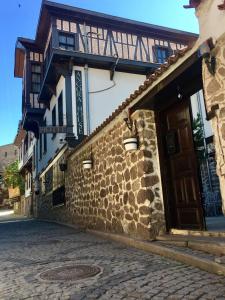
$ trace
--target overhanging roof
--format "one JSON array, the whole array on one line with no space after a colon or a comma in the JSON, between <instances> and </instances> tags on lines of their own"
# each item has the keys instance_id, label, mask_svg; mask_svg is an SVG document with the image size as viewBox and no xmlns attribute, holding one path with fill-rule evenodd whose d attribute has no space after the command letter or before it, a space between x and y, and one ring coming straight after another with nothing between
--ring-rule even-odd
<instances>
[{"instance_id":1,"label":"overhanging roof","mask_svg":"<svg viewBox=\"0 0 225 300\"><path fill-rule=\"evenodd\" d=\"M15 60L14 73L15 77L23 77L23 72L25 53L25 49L40 51L44 48L48 33L48 29L50 25L51 16L68 19L72 19L83 22L90 23L102 24L102 26L113 26L122 30L133 32L142 33L146 32L147 35L151 35L153 37L158 37L170 39L176 42L177 41L181 43L188 44L186 43L192 44L196 40L198 36L197 34L165 27L132 20L97 12L57 3L49 1L43 0L41 6L36 35L34 40L25 38L18 38L15 51Z\"/></svg>"},{"instance_id":2,"label":"overhanging roof","mask_svg":"<svg viewBox=\"0 0 225 300\"><path fill-rule=\"evenodd\" d=\"M161 26L151 24L120 17L110 15L80 8L62 4L49 1L43 0L40 12L38 24L36 34L35 40L39 43L47 38L48 31L46 30L50 23L50 16L52 15L60 17L68 18L72 17L84 21L94 23L92 22L103 23L109 25L117 26L121 29L123 28L130 31L139 31L141 32L146 31L146 33L159 36L166 36L175 40L183 41L187 41L194 42L198 36L197 34Z\"/></svg>"},{"instance_id":3,"label":"overhanging roof","mask_svg":"<svg viewBox=\"0 0 225 300\"><path fill-rule=\"evenodd\" d=\"M17 38L15 49L15 55L14 72L14 76L17 77L22 78L23 76L24 66L24 62L26 49L37 51L39 50L36 45L34 40L20 37Z\"/></svg>"},{"instance_id":4,"label":"overhanging roof","mask_svg":"<svg viewBox=\"0 0 225 300\"><path fill-rule=\"evenodd\" d=\"M200 4L202 0L189 0L189 5L184 5L184 8L197 8Z\"/></svg>"}]
</instances>

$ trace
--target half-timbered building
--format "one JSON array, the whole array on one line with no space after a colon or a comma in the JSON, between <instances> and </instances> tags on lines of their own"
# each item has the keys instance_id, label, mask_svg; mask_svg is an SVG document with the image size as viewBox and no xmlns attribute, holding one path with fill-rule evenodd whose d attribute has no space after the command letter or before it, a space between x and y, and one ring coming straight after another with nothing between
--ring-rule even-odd
<instances>
[{"instance_id":1,"label":"half-timbered building","mask_svg":"<svg viewBox=\"0 0 225 300\"><path fill-rule=\"evenodd\" d=\"M36 186L40 185L43 195L52 195L54 205L62 202L64 190L64 174L60 170L60 164L64 159L64 154L67 149L77 145L87 136L94 132L99 126L116 108L125 99L155 70L171 56L181 49L192 44L197 39L197 35L181 31L121 18L55 3L43 0L41 8L35 39L18 38L15 53L15 76L23 79L22 106L22 128L28 132L27 136L33 135L32 146L32 164L33 180L36 179Z\"/></svg>"}]
</instances>

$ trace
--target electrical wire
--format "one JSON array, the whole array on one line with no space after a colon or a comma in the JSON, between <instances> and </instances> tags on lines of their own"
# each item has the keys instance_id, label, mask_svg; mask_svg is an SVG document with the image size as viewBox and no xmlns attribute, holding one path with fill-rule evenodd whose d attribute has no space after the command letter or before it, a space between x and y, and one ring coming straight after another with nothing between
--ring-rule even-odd
<instances>
[{"instance_id":1,"label":"electrical wire","mask_svg":"<svg viewBox=\"0 0 225 300\"><path fill-rule=\"evenodd\" d=\"M94 91L90 91L89 94L93 94L103 92L111 89L116 86L116 83L113 79L113 84L111 86L101 90Z\"/></svg>"}]
</instances>

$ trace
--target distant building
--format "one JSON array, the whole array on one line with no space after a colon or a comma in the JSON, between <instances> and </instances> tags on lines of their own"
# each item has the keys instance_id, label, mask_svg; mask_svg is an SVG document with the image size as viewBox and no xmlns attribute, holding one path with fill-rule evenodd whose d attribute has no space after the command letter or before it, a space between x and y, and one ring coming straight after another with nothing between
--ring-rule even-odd
<instances>
[{"instance_id":1,"label":"distant building","mask_svg":"<svg viewBox=\"0 0 225 300\"><path fill-rule=\"evenodd\" d=\"M13 162L17 160L18 158L18 148L16 145L12 144L8 144L6 145L0 146L0 205L6 196L7 198L8 196L7 188L6 190L3 183L3 176L5 168Z\"/></svg>"}]
</instances>

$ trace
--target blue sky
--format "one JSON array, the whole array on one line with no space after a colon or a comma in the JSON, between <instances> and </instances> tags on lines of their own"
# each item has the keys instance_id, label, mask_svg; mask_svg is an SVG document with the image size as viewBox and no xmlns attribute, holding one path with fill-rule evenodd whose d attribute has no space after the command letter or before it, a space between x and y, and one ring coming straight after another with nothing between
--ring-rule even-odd
<instances>
[{"instance_id":1,"label":"blue sky","mask_svg":"<svg viewBox=\"0 0 225 300\"><path fill-rule=\"evenodd\" d=\"M0 34L1 38L0 49L0 145L12 143L17 131L18 122L21 118L21 108L22 80L15 78L13 73L14 69L14 57L15 43L18 36L34 38L41 4L41 0L9 0L5 1L1 1L0 18ZM185 10L182 4L187 4L189 0L165 0L161 1L151 0L62 0L54 2L58 2L97 11L107 13L113 15L132 19L158 25L165 26L182 30L198 33L198 24L194 14L194 10Z\"/></svg>"}]
</instances>

